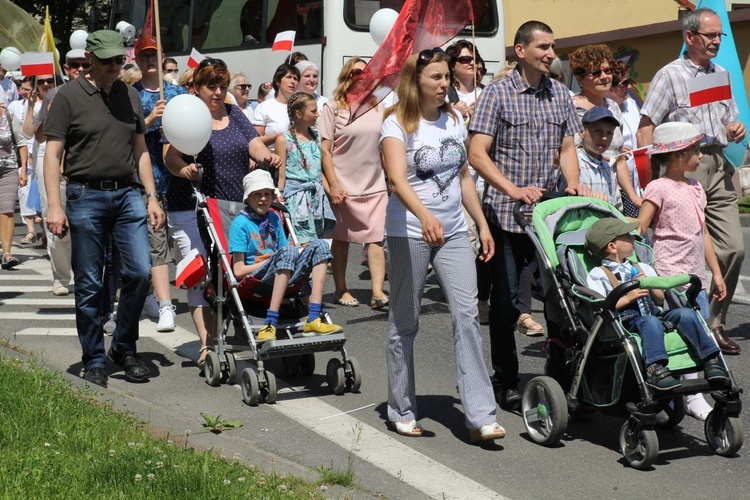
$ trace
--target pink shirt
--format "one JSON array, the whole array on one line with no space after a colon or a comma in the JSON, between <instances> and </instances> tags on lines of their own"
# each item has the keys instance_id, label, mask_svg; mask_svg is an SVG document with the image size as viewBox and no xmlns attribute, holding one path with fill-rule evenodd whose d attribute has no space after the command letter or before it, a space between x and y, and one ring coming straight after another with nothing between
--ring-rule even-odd
<instances>
[{"instance_id":1,"label":"pink shirt","mask_svg":"<svg viewBox=\"0 0 750 500\"><path fill-rule=\"evenodd\" d=\"M687 179L688 183L676 181L663 177L649 183L645 190L643 198L656 206L656 211L650 226L654 232L655 269L659 275L666 276L682 273L696 274L703 282L703 287L707 288L705 277L705 253L703 228L705 220L704 212L707 202L705 193L701 185L695 180Z\"/></svg>"}]
</instances>

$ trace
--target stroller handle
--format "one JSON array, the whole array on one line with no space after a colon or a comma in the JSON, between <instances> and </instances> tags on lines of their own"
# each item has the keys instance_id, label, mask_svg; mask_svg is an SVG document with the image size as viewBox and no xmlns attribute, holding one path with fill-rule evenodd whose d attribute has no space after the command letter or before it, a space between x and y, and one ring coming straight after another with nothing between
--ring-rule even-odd
<instances>
[{"instance_id":1,"label":"stroller handle","mask_svg":"<svg viewBox=\"0 0 750 500\"><path fill-rule=\"evenodd\" d=\"M682 274L668 277L648 277L625 282L616 287L606 298L604 302L604 308L612 311L616 311L617 302L631 291L641 288L646 289L669 289L686 284L689 285L686 293L690 304L695 305L695 300L702 287L701 279L697 276L692 274Z\"/></svg>"},{"instance_id":2,"label":"stroller handle","mask_svg":"<svg viewBox=\"0 0 750 500\"><path fill-rule=\"evenodd\" d=\"M519 226L524 229L531 224L531 221L527 215L521 210L527 204L520 200L517 200L514 205L513 212L514 219ZM541 202L561 197L567 196L567 193L563 192L544 192L539 202Z\"/></svg>"}]
</instances>

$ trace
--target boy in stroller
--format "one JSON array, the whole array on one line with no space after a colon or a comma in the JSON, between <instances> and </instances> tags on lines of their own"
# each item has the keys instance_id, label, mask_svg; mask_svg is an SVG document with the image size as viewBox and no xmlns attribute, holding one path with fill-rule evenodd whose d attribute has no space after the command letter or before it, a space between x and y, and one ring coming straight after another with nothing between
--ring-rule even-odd
<instances>
[{"instance_id":1,"label":"boy in stroller","mask_svg":"<svg viewBox=\"0 0 750 500\"><path fill-rule=\"evenodd\" d=\"M257 342L276 340L276 328L279 317L279 311L287 288L311 277L312 287L309 303L309 313L303 329L303 336L326 335L343 331L342 327L322 321L322 297L328 262L333 258L324 240L312 240L300 251L288 242L279 215L269 210L275 197L272 176L266 171L257 169L243 178L243 196L246 207L231 224L229 248L233 258L232 267L237 280L249 276L272 286L272 293L263 328L258 333Z\"/></svg>"},{"instance_id":2,"label":"boy in stroller","mask_svg":"<svg viewBox=\"0 0 750 500\"><path fill-rule=\"evenodd\" d=\"M696 352L704 363L704 375L707 380L728 379L728 375L717 357L719 349L715 342L706 334L695 310L688 307L675 308L661 313L654 305L651 299L659 304L663 303L664 295L660 290L635 289L621 298L617 304L623 326L627 329L638 334L641 338L644 363L646 367L646 384L657 390L669 390L680 386L681 382L673 377L667 366L668 358L664 343L665 323L669 323L668 330L673 324L681 336ZM588 287L606 296L621 282L644 276L656 276L654 269L643 263L634 263L629 260L634 254L634 236L630 233L638 228L638 223L629 223L613 218L603 218L594 223L586 233L585 247L593 256L602 258L602 266L592 269L587 276Z\"/></svg>"}]
</instances>

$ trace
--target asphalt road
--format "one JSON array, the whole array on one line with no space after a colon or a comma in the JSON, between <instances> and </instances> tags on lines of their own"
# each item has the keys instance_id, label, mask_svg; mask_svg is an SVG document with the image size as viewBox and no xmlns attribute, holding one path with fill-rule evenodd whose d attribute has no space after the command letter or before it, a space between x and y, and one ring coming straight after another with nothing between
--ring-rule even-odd
<instances>
[{"instance_id":1,"label":"asphalt road","mask_svg":"<svg viewBox=\"0 0 750 500\"><path fill-rule=\"evenodd\" d=\"M385 427L386 378L384 352L386 314L362 305L356 308L328 305L332 318L345 327L347 351L359 359L365 379L359 394L330 395L325 379L325 364L332 354L317 353L317 368L311 377L284 378L276 365L280 388L276 404L246 407L237 386L208 387L191 361L197 357L198 342L188 315L185 294L175 289L179 329L173 333L156 333L154 321L142 319L139 349L155 375L148 384L134 385L123 381L122 372L110 366L110 388L102 395L162 430L188 438L195 445L220 451L230 458L238 452L243 460L264 469L316 477L319 466L343 470L352 467L357 488L327 490L329 497L369 497L377 493L389 498L675 498L746 498L747 445L732 459L714 455L706 443L702 423L688 417L673 430L659 431L660 455L652 469L642 472L626 467L619 452L618 432L624 420L595 414L585 420L572 422L561 444L552 448L541 447L528 438L520 415L498 410L498 420L507 430L507 438L482 447L469 444L457 391L450 317L434 275L430 275L425 293L416 350L416 372L420 422L428 432L423 438L404 438ZM51 294L48 261L41 247L17 249L23 264L14 270L0 272L0 337L40 358L45 364L66 374L79 385L80 351L75 332L73 296L55 297ZM750 380L750 293L750 263L744 263L743 287L730 311L727 330L745 352L727 360L741 386ZM522 384L543 371L542 339L518 335ZM353 246L349 261L349 287L362 304L370 304L366 268L360 265L361 251ZM245 420L244 427L216 436L202 430L200 412ZM332 303L332 285L329 281L324 299ZM749 430L750 419L746 410L740 419ZM750 229L743 229L743 240L750 242ZM489 364L489 339L485 336L486 359ZM535 303L536 316L541 317L541 304ZM16 242L23 234L18 226Z\"/></svg>"}]
</instances>

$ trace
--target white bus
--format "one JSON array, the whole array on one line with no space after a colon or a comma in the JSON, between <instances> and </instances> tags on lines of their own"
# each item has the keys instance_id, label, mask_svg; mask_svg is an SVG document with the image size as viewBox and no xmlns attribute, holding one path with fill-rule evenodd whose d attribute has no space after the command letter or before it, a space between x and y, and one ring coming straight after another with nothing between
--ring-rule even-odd
<instances>
[{"instance_id":1,"label":"white bus","mask_svg":"<svg viewBox=\"0 0 750 500\"><path fill-rule=\"evenodd\" d=\"M369 32L369 23L373 13L382 8L389 8L399 11L404 4L403 0L159 0L159 8L163 50L166 55L177 59L181 71L187 68L186 63L192 47L204 55L219 58L226 62L231 72L244 72L252 83L251 98L255 98L259 84L270 81L277 66L285 61L290 52L271 52L271 45L277 33L289 30L296 30L295 51L301 51L320 68L320 94L328 96L333 91L338 74L344 62L350 57L359 56L368 59L378 49ZM503 0L473 0L478 19L475 28L476 44L488 71L485 82L505 64L505 40L503 10ZM130 22L140 32L149 0L114 0L109 25L113 27L120 21ZM458 37L470 39L472 33L468 29Z\"/></svg>"}]
</instances>

